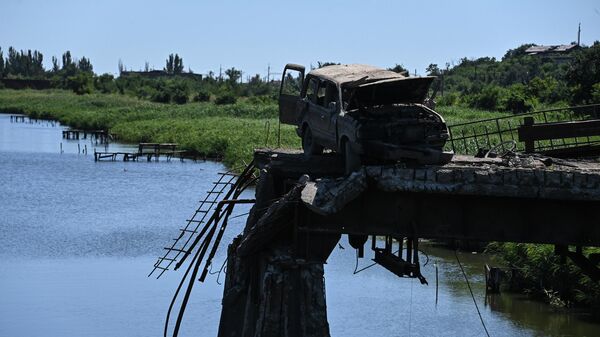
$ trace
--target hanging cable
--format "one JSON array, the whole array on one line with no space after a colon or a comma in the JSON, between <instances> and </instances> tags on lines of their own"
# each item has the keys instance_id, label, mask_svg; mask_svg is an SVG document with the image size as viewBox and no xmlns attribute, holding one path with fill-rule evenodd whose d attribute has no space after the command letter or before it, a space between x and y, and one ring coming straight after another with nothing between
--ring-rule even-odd
<instances>
[{"instance_id":1,"label":"hanging cable","mask_svg":"<svg viewBox=\"0 0 600 337\"><path fill-rule=\"evenodd\" d=\"M472 299L474 303L481 322L487 336L490 337L490 335L488 331L479 309L476 301L471 287L465 272L457 254L457 253L456 249L454 252L455 256L463 275L471 295Z\"/></svg>"}]
</instances>

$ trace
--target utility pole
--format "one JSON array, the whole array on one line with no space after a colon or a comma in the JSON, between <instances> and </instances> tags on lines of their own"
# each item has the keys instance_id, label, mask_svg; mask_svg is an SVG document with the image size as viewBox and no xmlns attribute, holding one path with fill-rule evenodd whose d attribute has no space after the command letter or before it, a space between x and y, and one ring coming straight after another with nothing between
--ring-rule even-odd
<instances>
[{"instance_id":1,"label":"utility pole","mask_svg":"<svg viewBox=\"0 0 600 337\"><path fill-rule=\"evenodd\" d=\"M220 63L219 72L219 82L222 82L222 66Z\"/></svg>"},{"instance_id":2,"label":"utility pole","mask_svg":"<svg viewBox=\"0 0 600 337\"><path fill-rule=\"evenodd\" d=\"M581 27L581 23L579 23L578 31L577 40L577 45L580 46L580 41Z\"/></svg>"},{"instance_id":3,"label":"utility pole","mask_svg":"<svg viewBox=\"0 0 600 337\"><path fill-rule=\"evenodd\" d=\"M270 64L268 64L268 69L267 80L267 84L270 80Z\"/></svg>"}]
</instances>

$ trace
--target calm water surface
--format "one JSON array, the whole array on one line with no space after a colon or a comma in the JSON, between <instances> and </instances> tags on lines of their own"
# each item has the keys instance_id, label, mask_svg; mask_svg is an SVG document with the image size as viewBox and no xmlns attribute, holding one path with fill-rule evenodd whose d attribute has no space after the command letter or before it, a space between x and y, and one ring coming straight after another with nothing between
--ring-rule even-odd
<instances>
[{"instance_id":1,"label":"calm water surface","mask_svg":"<svg viewBox=\"0 0 600 337\"><path fill-rule=\"evenodd\" d=\"M8 115L0 115L0 266L0 336L38 337L43 336L161 336L166 310L181 273L168 271L160 280L146 277L156 259L194 210L218 172L225 168L218 163L168 162L94 162L92 155L77 154L77 141L61 140L61 126L48 123L11 123ZM376 266L353 276L356 261L354 253L344 237L340 243L347 249L335 249L325 268L329 322L332 336L483 336L484 332L453 254L445 249L425 248L431 261L422 269L430 284L423 287L417 280L401 279ZM492 336L600 336L600 324L587 321L585 316L560 313L543 304L507 294L485 299L482 270L485 257L462 252L460 256L466 268L485 322ZM223 287L216 283L217 275L211 275L204 284L197 283L186 313L182 336L216 336ZM243 227L243 217L231 222L215 261L219 266L225 258L225 246ZM435 304L435 264L440 274L439 302ZM86 145L91 154L95 145L88 140L80 140L80 149ZM111 144L108 149L127 149L125 145ZM370 259L360 259L359 268L370 263ZM235 212L244 213L248 209L241 207ZM59 154L61 141L64 153Z\"/></svg>"}]
</instances>

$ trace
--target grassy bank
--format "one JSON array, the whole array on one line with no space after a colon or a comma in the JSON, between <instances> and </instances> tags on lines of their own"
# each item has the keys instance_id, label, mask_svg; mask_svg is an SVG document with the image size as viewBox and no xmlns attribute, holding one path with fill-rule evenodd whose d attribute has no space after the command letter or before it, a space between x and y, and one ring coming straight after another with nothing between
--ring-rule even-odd
<instances>
[{"instance_id":1,"label":"grassy bank","mask_svg":"<svg viewBox=\"0 0 600 337\"><path fill-rule=\"evenodd\" d=\"M485 251L500 258L505 265L516 270L515 278L511 283L516 291L525 292L542 299L556 306L567 307L584 306L592 309L596 314L600 314L600 285L581 272L580 268L576 266L568 259L562 263L560 257L554 253L554 245L507 243L490 243ZM600 253L600 248L583 248L583 254Z\"/></svg>"},{"instance_id":2,"label":"grassy bank","mask_svg":"<svg viewBox=\"0 0 600 337\"><path fill-rule=\"evenodd\" d=\"M194 151L201 155L222 156L229 167L251 159L254 148L267 146L277 147L277 105L273 103L253 103L249 101L243 101L230 105L217 105L208 102L190 103L182 105L154 103L122 95L106 94L76 95L68 91L58 90L35 91L31 90L5 90L0 90L0 112L22 113L34 118L54 119L74 128L89 129L107 129L118 136L121 141L134 143L141 142L175 142L181 144L183 149ZM504 115L502 113L455 107L441 107L437 110L445 117L449 124ZM288 148L299 148L301 143L292 126L282 125L281 146Z\"/></svg>"},{"instance_id":3,"label":"grassy bank","mask_svg":"<svg viewBox=\"0 0 600 337\"><path fill-rule=\"evenodd\" d=\"M22 113L34 118L54 119L74 128L89 129L107 129L118 136L121 141L133 143L142 142L175 142L180 144L183 149L197 152L199 155L222 156L229 167L251 159L254 148L268 146L273 147L277 146L277 106L273 104L252 104L245 101L230 105L217 105L210 103L191 103L183 105L153 103L122 95L93 94L80 96L63 90L36 91L30 90L0 90L0 112ZM300 146L300 140L296 135L293 127L282 125L281 140L281 147L296 148Z\"/></svg>"}]
</instances>

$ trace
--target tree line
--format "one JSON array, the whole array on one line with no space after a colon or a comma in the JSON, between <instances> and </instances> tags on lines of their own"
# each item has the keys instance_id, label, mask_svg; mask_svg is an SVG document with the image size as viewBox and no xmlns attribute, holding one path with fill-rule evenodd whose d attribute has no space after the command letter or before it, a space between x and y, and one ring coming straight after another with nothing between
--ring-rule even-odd
<instances>
[{"instance_id":1,"label":"tree line","mask_svg":"<svg viewBox=\"0 0 600 337\"><path fill-rule=\"evenodd\" d=\"M516 113L528 111L541 106L549 106L600 103L600 42L596 41L591 47L584 46L558 59L541 55L529 55L525 51L534 44L527 44L507 51L500 61L489 57L474 59L463 58L456 66L446 65L445 70L436 64L430 64L426 74L438 77L433 85L433 90L438 92L438 103L445 105L460 105L488 110L496 110L511 111Z\"/></svg>"},{"instance_id":2,"label":"tree line","mask_svg":"<svg viewBox=\"0 0 600 337\"><path fill-rule=\"evenodd\" d=\"M463 58L456 65L447 63L444 68L432 63L426 69L426 74L437 77L432 86L431 92L439 105L456 105L488 110L511 111L517 113L544 106L570 105L600 102L600 42L596 42L591 46L578 48L559 62L555 58L529 55L524 51L534 44L526 44L507 51L500 61L490 56L474 59ZM127 72L124 65L119 60L119 71L121 75L116 78L110 74L95 75L90 58L75 59L68 50L58 59L52 56L52 69L46 70L43 64L43 54L36 50L18 51L10 47L5 58L0 47L0 78L49 79L55 88L69 89L79 94L95 92L124 94L163 103L185 103L189 101L213 101L219 104L233 103L240 97L254 97L259 100L276 100L277 84L264 79L258 74L241 84L242 71L234 67L224 70L224 76L216 76L212 71L203 76L185 76L192 74L191 70L184 72L184 59L175 52L167 57L162 73L157 76L145 76L150 70L146 62L145 72ZM409 73L401 63L387 69L408 75ZM338 63L333 62L318 62L318 68Z\"/></svg>"}]
</instances>

